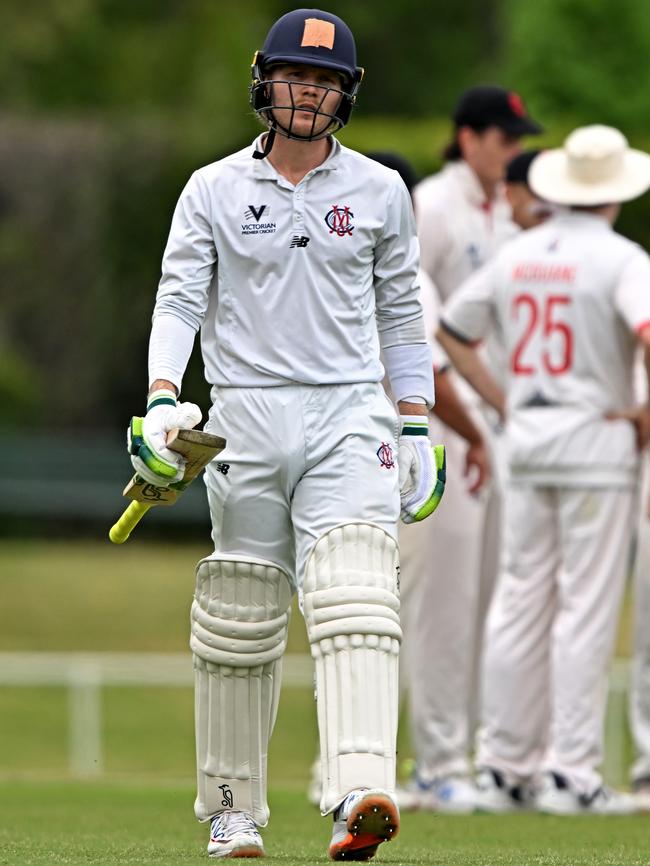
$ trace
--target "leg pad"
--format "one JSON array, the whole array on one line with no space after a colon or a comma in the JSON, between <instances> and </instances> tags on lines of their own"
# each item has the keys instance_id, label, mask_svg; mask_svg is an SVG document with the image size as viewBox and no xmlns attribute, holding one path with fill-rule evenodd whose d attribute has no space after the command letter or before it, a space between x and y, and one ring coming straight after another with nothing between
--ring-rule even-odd
<instances>
[{"instance_id":1,"label":"leg pad","mask_svg":"<svg viewBox=\"0 0 650 866\"><path fill-rule=\"evenodd\" d=\"M322 813L326 814L334 809L351 790L358 787L379 788L392 792L395 784L395 758L398 698L398 658L401 635L397 581L397 543L381 527L360 523L336 527L318 540L308 561L303 588L304 609L312 655L315 660L323 784Z\"/></svg>"},{"instance_id":2,"label":"leg pad","mask_svg":"<svg viewBox=\"0 0 650 866\"><path fill-rule=\"evenodd\" d=\"M266 769L268 744L277 712L281 678L281 659L285 648L292 590L287 575L273 563L250 558L215 556L200 561L197 569L195 598L192 606L190 643L194 658L195 682L195 713L198 791L194 812L201 821L225 809L248 811L260 827L267 823L269 812L266 800Z\"/></svg>"}]
</instances>

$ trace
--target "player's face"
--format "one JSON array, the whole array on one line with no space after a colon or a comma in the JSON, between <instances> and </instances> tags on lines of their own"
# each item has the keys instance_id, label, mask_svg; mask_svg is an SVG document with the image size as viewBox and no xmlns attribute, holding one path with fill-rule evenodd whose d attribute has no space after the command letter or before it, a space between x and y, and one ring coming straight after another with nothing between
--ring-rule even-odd
<instances>
[{"instance_id":1,"label":"player's face","mask_svg":"<svg viewBox=\"0 0 650 866\"><path fill-rule=\"evenodd\" d=\"M515 136L496 126L492 126L482 131L476 131L469 128L465 129L463 153L465 158L482 181L489 184L496 184L505 178L506 168L510 161L522 151L520 136Z\"/></svg>"},{"instance_id":2,"label":"player's face","mask_svg":"<svg viewBox=\"0 0 650 866\"><path fill-rule=\"evenodd\" d=\"M301 137L315 137L324 132L330 124L342 97L343 80L339 74L332 70L298 64L292 65L285 64L274 67L270 70L269 80L272 87L272 95L273 114L279 126Z\"/></svg>"},{"instance_id":3,"label":"player's face","mask_svg":"<svg viewBox=\"0 0 650 866\"><path fill-rule=\"evenodd\" d=\"M505 188L507 198L512 210L512 220L523 229L532 228L542 223L553 214L553 207L536 197L525 183L507 183Z\"/></svg>"}]
</instances>

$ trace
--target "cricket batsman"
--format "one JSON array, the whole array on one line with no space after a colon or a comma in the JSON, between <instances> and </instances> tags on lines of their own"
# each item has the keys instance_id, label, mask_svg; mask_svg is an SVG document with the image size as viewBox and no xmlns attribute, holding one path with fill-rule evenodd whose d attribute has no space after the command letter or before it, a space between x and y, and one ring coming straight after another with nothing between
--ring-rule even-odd
<instances>
[{"instance_id":1,"label":"cricket batsman","mask_svg":"<svg viewBox=\"0 0 650 866\"><path fill-rule=\"evenodd\" d=\"M150 340L148 409L133 464L155 484L173 483L183 475L182 459L163 444L181 414L198 424L197 409L178 402L185 370L198 329L212 402L206 429L226 437L227 449L205 470L215 552L197 565L191 632L196 694L197 819L210 823L209 855L216 857L257 857L265 854L259 829L268 823L266 753L277 710L291 598L298 591L315 665L323 786L321 813L333 816L330 858L365 861L398 832L399 815L394 798L398 659L400 640L397 521L419 521L435 510L444 489L444 448L428 444L427 411L434 401L431 356L425 338L417 281L418 249L409 194L397 173L340 145L332 135L348 122L362 78L352 33L340 17L315 9L298 9L279 18L254 58L250 102L266 129L252 145L193 173L177 204L164 257ZM380 348L399 409L399 418L381 386Z\"/></svg>"}]
</instances>

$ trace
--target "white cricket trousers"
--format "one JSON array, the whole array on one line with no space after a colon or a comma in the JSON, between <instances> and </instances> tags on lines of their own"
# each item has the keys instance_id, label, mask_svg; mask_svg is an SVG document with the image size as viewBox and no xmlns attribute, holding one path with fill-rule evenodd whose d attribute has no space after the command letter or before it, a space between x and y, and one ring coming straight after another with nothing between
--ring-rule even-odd
<instances>
[{"instance_id":1,"label":"white cricket trousers","mask_svg":"<svg viewBox=\"0 0 650 866\"><path fill-rule=\"evenodd\" d=\"M427 780L450 775L467 775L470 771L468 755L472 744L477 707L479 665L485 620L498 570L500 542L500 487L496 478L479 496L469 494L463 474L467 443L433 416L429 416L431 441L445 443L447 459L447 484L444 496L433 518L420 524L401 525L399 529L401 571L401 615L403 628L402 671L407 688L412 741L420 777ZM491 435L483 423L486 438Z\"/></svg>"},{"instance_id":2,"label":"white cricket trousers","mask_svg":"<svg viewBox=\"0 0 650 866\"><path fill-rule=\"evenodd\" d=\"M650 455L646 454L643 463L643 476L635 569L634 630L634 648L632 686L630 698L630 711L631 727L637 758L631 770L631 781L650 780Z\"/></svg>"},{"instance_id":3,"label":"white cricket trousers","mask_svg":"<svg viewBox=\"0 0 650 866\"><path fill-rule=\"evenodd\" d=\"M553 770L566 776L579 792L590 793L600 785L607 669L613 650L629 557L637 501L634 490L542 487L510 484L504 500L505 560L488 618L484 648L483 723L476 765L501 770L512 783L531 780L540 772Z\"/></svg>"},{"instance_id":4,"label":"white cricket trousers","mask_svg":"<svg viewBox=\"0 0 650 866\"><path fill-rule=\"evenodd\" d=\"M372 522L396 539L399 502L397 459L398 416L380 384L364 383L351 385L317 386L280 386L264 388L214 388L207 429L226 438L227 444L218 461L208 465L205 475L213 527L212 534L216 552L257 557L281 566L293 582L294 589L301 587L305 563L316 541L332 527L349 522Z\"/></svg>"}]
</instances>

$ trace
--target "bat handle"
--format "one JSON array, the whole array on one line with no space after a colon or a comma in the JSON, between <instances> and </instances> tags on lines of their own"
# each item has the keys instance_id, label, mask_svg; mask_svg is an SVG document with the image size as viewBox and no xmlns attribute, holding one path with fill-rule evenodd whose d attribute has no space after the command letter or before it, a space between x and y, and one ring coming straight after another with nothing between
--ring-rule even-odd
<instances>
[{"instance_id":1,"label":"bat handle","mask_svg":"<svg viewBox=\"0 0 650 866\"><path fill-rule=\"evenodd\" d=\"M152 506L148 503L136 501L132 501L117 521L111 528L109 533L109 537L112 542L116 544L122 544L128 539L131 533L134 528L144 515Z\"/></svg>"}]
</instances>

